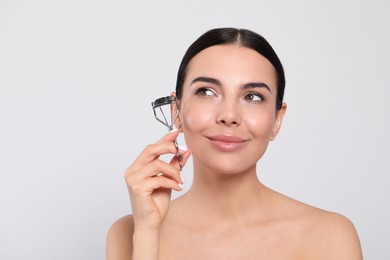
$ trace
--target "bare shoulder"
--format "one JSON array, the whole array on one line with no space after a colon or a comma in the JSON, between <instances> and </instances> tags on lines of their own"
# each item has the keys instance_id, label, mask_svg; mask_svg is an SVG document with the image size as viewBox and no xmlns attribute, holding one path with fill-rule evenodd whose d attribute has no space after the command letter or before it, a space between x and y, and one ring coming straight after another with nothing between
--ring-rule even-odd
<instances>
[{"instance_id":1,"label":"bare shoulder","mask_svg":"<svg viewBox=\"0 0 390 260\"><path fill-rule=\"evenodd\" d=\"M308 259L329 259L356 260L363 259L361 249L360 242L355 228L352 222L347 218L340 214L323 210L294 200L287 197L288 198L284 198L291 212L295 212L292 216L294 221L291 223L295 223L301 235L297 236L301 239L301 244L304 245L302 254Z\"/></svg>"},{"instance_id":2,"label":"bare shoulder","mask_svg":"<svg viewBox=\"0 0 390 260\"><path fill-rule=\"evenodd\" d=\"M106 260L116 259L114 260L123 259L131 259L132 251L132 240L134 229L134 224L132 215L127 215L122 217L113 223L110 228L108 232L106 244Z\"/></svg>"},{"instance_id":3,"label":"bare shoulder","mask_svg":"<svg viewBox=\"0 0 390 260\"><path fill-rule=\"evenodd\" d=\"M355 228L352 222L344 216L336 213L315 209L311 218L307 230L308 239L310 246L309 252L311 256L310 258L319 259L341 259L346 260L350 259L352 260L363 259L361 249L360 242Z\"/></svg>"},{"instance_id":4,"label":"bare shoulder","mask_svg":"<svg viewBox=\"0 0 390 260\"><path fill-rule=\"evenodd\" d=\"M301 255L308 259L333 259L354 260L363 259L361 249L360 242L355 228L352 222L347 218L340 214L323 210L303 203L290 198L282 194L274 193L280 209L277 213L285 219L296 233L295 239L299 244L303 245Z\"/></svg>"}]
</instances>

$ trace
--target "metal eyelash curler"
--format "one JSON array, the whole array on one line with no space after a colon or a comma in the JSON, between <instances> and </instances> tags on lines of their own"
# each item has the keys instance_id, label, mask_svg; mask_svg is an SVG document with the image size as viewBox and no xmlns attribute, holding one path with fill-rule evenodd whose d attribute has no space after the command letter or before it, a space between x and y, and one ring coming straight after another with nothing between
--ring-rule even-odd
<instances>
[{"instance_id":1,"label":"metal eyelash curler","mask_svg":"<svg viewBox=\"0 0 390 260\"><path fill-rule=\"evenodd\" d=\"M157 99L153 102L151 103L156 120L158 121L167 127L169 131L173 130L174 125L176 120L177 119L179 114L178 107L178 103L176 97L170 96L165 96L167 97L162 97ZM176 149L176 156L178 160L180 168L180 172L183 168L182 163L182 157L179 150L177 139L175 139L174 142ZM176 104L176 111L172 111L172 104ZM169 115L169 118L167 118L166 113L170 114Z\"/></svg>"}]
</instances>

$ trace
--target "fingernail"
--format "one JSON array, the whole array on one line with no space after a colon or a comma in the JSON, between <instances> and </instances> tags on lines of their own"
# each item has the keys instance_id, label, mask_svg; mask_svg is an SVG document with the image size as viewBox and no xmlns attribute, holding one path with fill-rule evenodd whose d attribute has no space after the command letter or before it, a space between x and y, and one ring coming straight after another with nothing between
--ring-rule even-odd
<instances>
[{"instance_id":1,"label":"fingernail","mask_svg":"<svg viewBox=\"0 0 390 260\"><path fill-rule=\"evenodd\" d=\"M182 189L183 189L183 185L179 183L178 182L178 186Z\"/></svg>"},{"instance_id":2,"label":"fingernail","mask_svg":"<svg viewBox=\"0 0 390 260\"><path fill-rule=\"evenodd\" d=\"M182 145L178 145L178 148L183 151L187 151L189 149L187 147Z\"/></svg>"},{"instance_id":3,"label":"fingernail","mask_svg":"<svg viewBox=\"0 0 390 260\"><path fill-rule=\"evenodd\" d=\"M168 132L171 133L178 131L176 130L179 130L174 127L173 129Z\"/></svg>"},{"instance_id":4,"label":"fingernail","mask_svg":"<svg viewBox=\"0 0 390 260\"><path fill-rule=\"evenodd\" d=\"M184 179L182 174L180 174L179 178L180 176L180 179L181 183L182 182L183 185L184 183Z\"/></svg>"}]
</instances>

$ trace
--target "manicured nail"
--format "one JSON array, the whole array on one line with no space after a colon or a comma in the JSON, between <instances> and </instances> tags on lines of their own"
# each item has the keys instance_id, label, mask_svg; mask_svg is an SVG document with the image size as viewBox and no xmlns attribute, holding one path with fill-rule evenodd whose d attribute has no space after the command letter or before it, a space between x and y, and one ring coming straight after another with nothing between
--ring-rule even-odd
<instances>
[{"instance_id":1,"label":"manicured nail","mask_svg":"<svg viewBox=\"0 0 390 260\"><path fill-rule=\"evenodd\" d=\"M180 179L183 184L184 184L184 177L181 173L180 175Z\"/></svg>"},{"instance_id":2,"label":"manicured nail","mask_svg":"<svg viewBox=\"0 0 390 260\"><path fill-rule=\"evenodd\" d=\"M179 130L174 127L173 129L168 132L171 133L178 131L176 130Z\"/></svg>"},{"instance_id":3,"label":"manicured nail","mask_svg":"<svg viewBox=\"0 0 390 260\"><path fill-rule=\"evenodd\" d=\"M183 189L183 185L179 183L178 182L178 186L181 188L179 189Z\"/></svg>"},{"instance_id":4,"label":"manicured nail","mask_svg":"<svg viewBox=\"0 0 390 260\"><path fill-rule=\"evenodd\" d=\"M182 145L178 145L179 150L183 151L187 151L189 149L187 147Z\"/></svg>"}]
</instances>

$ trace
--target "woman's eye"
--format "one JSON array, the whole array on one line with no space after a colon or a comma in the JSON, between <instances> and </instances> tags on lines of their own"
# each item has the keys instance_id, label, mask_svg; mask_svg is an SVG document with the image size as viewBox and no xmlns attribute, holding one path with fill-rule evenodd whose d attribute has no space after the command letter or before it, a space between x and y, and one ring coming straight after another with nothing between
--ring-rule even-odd
<instances>
[{"instance_id":1,"label":"woman's eye","mask_svg":"<svg viewBox=\"0 0 390 260\"><path fill-rule=\"evenodd\" d=\"M216 94L211 90L207 88L199 88L198 90L197 88L196 95L203 96L212 96Z\"/></svg>"},{"instance_id":2,"label":"woman's eye","mask_svg":"<svg viewBox=\"0 0 390 260\"><path fill-rule=\"evenodd\" d=\"M256 102L260 102L263 101L263 97L260 94L256 93L250 93L246 95L245 95L244 99L250 101Z\"/></svg>"}]
</instances>

